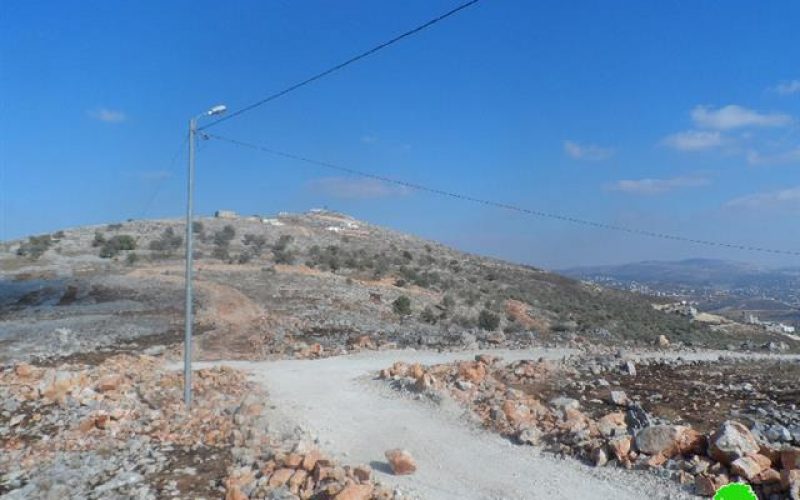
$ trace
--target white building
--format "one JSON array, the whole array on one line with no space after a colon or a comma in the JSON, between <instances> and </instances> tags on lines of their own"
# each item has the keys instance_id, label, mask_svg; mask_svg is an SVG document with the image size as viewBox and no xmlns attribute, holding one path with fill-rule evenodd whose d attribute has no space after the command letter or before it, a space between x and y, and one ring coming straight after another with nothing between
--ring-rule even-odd
<instances>
[{"instance_id":1,"label":"white building","mask_svg":"<svg viewBox=\"0 0 800 500\"><path fill-rule=\"evenodd\" d=\"M780 323L775 324L771 323L766 325L766 330L773 333L790 333L790 334L795 332L795 327L787 325Z\"/></svg>"},{"instance_id":2,"label":"white building","mask_svg":"<svg viewBox=\"0 0 800 500\"><path fill-rule=\"evenodd\" d=\"M235 211L227 210L218 210L214 213L216 218L227 219L233 219L237 218L237 215Z\"/></svg>"}]
</instances>

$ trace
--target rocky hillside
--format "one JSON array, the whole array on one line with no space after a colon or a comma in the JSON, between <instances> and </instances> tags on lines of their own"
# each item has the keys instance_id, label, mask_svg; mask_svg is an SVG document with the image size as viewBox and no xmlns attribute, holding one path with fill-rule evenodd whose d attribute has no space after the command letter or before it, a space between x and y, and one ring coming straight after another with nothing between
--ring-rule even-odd
<instances>
[{"instance_id":1,"label":"rocky hillside","mask_svg":"<svg viewBox=\"0 0 800 500\"><path fill-rule=\"evenodd\" d=\"M321 356L352 348L377 347L389 343L437 348L575 342L652 345L662 334L673 344L760 348L775 339L764 333L744 332L720 334L680 316L656 311L646 297L586 284L535 268L472 255L328 211L263 219L259 217L203 218L195 222L198 356L206 358L238 357L261 358L276 355ZM148 348L153 352L175 346L182 336L183 226L180 220L131 221L124 223L71 229L2 244L0 251L0 362L29 357L47 357L92 351L101 358L110 353ZM800 349L783 338L789 349Z\"/></svg>"}]
</instances>

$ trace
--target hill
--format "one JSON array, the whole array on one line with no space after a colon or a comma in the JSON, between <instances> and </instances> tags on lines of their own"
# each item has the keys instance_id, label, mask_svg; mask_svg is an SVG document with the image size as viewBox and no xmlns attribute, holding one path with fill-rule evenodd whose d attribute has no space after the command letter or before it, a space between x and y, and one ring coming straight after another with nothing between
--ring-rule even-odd
<instances>
[{"instance_id":1,"label":"hill","mask_svg":"<svg viewBox=\"0 0 800 500\"><path fill-rule=\"evenodd\" d=\"M278 355L319 356L355 347L392 345L440 348L498 345L516 347L539 343L558 344L583 342L619 345L653 344L660 334L678 344L722 347L749 341L751 347L767 343L774 337L753 332L720 334L678 315L656 311L646 296L584 283L539 269L469 254L334 213L317 212L262 219L258 217L202 218L195 223L198 357L209 358L261 358ZM0 361L29 356L102 356L123 350L176 348L182 337L183 225L179 220L141 220L109 225L75 228L3 244L0 248L0 343L4 348Z\"/></svg>"}]
</instances>

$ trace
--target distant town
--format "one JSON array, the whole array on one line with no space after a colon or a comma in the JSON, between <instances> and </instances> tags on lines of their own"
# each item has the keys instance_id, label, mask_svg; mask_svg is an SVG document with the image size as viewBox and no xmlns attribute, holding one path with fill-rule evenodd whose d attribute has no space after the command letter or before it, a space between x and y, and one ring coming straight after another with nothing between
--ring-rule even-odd
<instances>
[{"instance_id":1,"label":"distant town","mask_svg":"<svg viewBox=\"0 0 800 500\"><path fill-rule=\"evenodd\" d=\"M692 317L699 311L717 314L741 323L759 326L770 332L793 334L800 326L800 272L796 269L763 270L743 265L721 261L697 260L676 262L652 262L619 266L609 266L567 270L565 274L589 282L604 286L633 292L658 298L663 304L675 304L674 312Z\"/></svg>"}]
</instances>

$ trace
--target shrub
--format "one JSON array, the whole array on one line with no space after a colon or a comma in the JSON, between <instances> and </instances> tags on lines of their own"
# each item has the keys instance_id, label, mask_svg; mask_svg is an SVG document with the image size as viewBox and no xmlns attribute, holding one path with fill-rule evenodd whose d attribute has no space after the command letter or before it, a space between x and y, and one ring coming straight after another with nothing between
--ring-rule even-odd
<instances>
[{"instance_id":1,"label":"shrub","mask_svg":"<svg viewBox=\"0 0 800 500\"><path fill-rule=\"evenodd\" d=\"M115 235L104 243L100 251L99 256L102 258L112 258L118 255L122 251L134 250L137 246L133 237L129 235Z\"/></svg>"},{"instance_id":2,"label":"shrub","mask_svg":"<svg viewBox=\"0 0 800 500\"><path fill-rule=\"evenodd\" d=\"M42 235L40 236L33 236L29 237L28 241L20 245L17 251L17 255L22 256L27 256L33 259L37 259L54 243L50 235Z\"/></svg>"},{"instance_id":3,"label":"shrub","mask_svg":"<svg viewBox=\"0 0 800 500\"><path fill-rule=\"evenodd\" d=\"M159 239L151 241L149 245L150 250L162 253L163 254L170 255L183 244L183 240L182 236L176 234L173 227L167 227L162 233Z\"/></svg>"},{"instance_id":4,"label":"shrub","mask_svg":"<svg viewBox=\"0 0 800 500\"><path fill-rule=\"evenodd\" d=\"M455 305L455 301L451 295L445 295L442 299L441 304L442 308L446 310L451 310Z\"/></svg>"},{"instance_id":5,"label":"shrub","mask_svg":"<svg viewBox=\"0 0 800 500\"><path fill-rule=\"evenodd\" d=\"M230 258L229 252L227 246L216 246L212 252L212 257L222 260L229 260Z\"/></svg>"},{"instance_id":6,"label":"shrub","mask_svg":"<svg viewBox=\"0 0 800 500\"><path fill-rule=\"evenodd\" d=\"M198 221L194 221L193 223L192 221L192 229L193 233L200 235L204 232L204 226L202 222Z\"/></svg>"},{"instance_id":7,"label":"shrub","mask_svg":"<svg viewBox=\"0 0 800 500\"><path fill-rule=\"evenodd\" d=\"M500 323L500 319L499 316L484 308L479 314L478 319L478 325L481 329L489 331L493 331L497 329Z\"/></svg>"},{"instance_id":8,"label":"shrub","mask_svg":"<svg viewBox=\"0 0 800 500\"><path fill-rule=\"evenodd\" d=\"M92 244L93 247L98 247L103 245L106 241L105 237L100 231L96 231L94 237Z\"/></svg>"},{"instance_id":9,"label":"shrub","mask_svg":"<svg viewBox=\"0 0 800 500\"><path fill-rule=\"evenodd\" d=\"M138 256L136 253L132 252L127 255L126 260L126 264L129 265L134 265L138 260Z\"/></svg>"},{"instance_id":10,"label":"shrub","mask_svg":"<svg viewBox=\"0 0 800 500\"><path fill-rule=\"evenodd\" d=\"M65 234L63 230L60 230L55 233L54 233L52 237L56 239L61 239L65 237Z\"/></svg>"},{"instance_id":11,"label":"shrub","mask_svg":"<svg viewBox=\"0 0 800 500\"><path fill-rule=\"evenodd\" d=\"M282 235L273 246L272 249L274 262L277 264L293 264L296 258L294 252L288 248L289 244L293 241L293 237L290 235Z\"/></svg>"},{"instance_id":12,"label":"shrub","mask_svg":"<svg viewBox=\"0 0 800 500\"><path fill-rule=\"evenodd\" d=\"M236 233L234 227L230 225L225 225L222 230L215 231L214 238L214 244L221 247L227 247L234 238Z\"/></svg>"},{"instance_id":13,"label":"shrub","mask_svg":"<svg viewBox=\"0 0 800 500\"><path fill-rule=\"evenodd\" d=\"M292 241L293 243L293 237L290 235L282 235L273 246L273 249L281 250L285 250Z\"/></svg>"},{"instance_id":14,"label":"shrub","mask_svg":"<svg viewBox=\"0 0 800 500\"><path fill-rule=\"evenodd\" d=\"M470 329L475 327L475 322L474 317L470 317L461 315L458 315L453 318L453 323L454 323L462 328L466 329Z\"/></svg>"},{"instance_id":15,"label":"shrub","mask_svg":"<svg viewBox=\"0 0 800 500\"><path fill-rule=\"evenodd\" d=\"M275 264L285 264L290 265L294 263L296 258L294 253L290 249L285 249L281 250L273 249L273 256Z\"/></svg>"},{"instance_id":16,"label":"shrub","mask_svg":"<svg viewBox=\"0 0 800 500\"><path fill-rule=\"evenodd\" d=\"M393 311L397 314L401 316L406 316L411 314L411 302L409 298L405 295L401 295L396 299L392 302Z\"/></svg>"},{"instance_id":17,"label":"shrub","mask_svg":"<svg viewBox=\"0 0 800 500\"><path fill-rule=\"evenodd\" d=\"M263 235L245 234L243 240L244 245L251 247L251 249L253 256L260 256L263 250L266 245L266 240Z\"/></svg>"},{"instance_id":18,"label":"shrub","mask_svg":"<svg viewBox=\"0 0 800 500\"><path fill-rule=\"evenodd\" d=\"M120 223L113 223L115 224L111 224L107 225L107 230L111 231L115 231L120 229L124 226Z\"/></svg>"},{"instance_id":19,"label":"shrub","mask_svg":"<svg viewBox=\"0 0 800 500\"><path fill-rule=\"evenodd\" d=\"M426 306L420 315L420 319L424 322L430 324L434 324L438 321L438 317L430 306Z\"/></svg>"}]
</instances>

